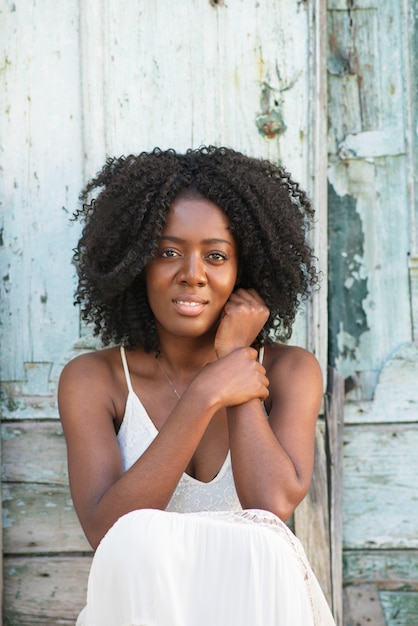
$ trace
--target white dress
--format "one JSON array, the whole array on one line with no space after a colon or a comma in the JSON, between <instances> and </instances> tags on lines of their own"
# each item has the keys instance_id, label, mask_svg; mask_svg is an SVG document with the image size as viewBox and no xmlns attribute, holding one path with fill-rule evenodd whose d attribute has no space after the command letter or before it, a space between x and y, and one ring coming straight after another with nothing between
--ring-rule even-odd
<instances>
[{"instance_id":1,"label":"white dress","mask_svg":"<svg viewBox=\"0 0 418 626\"><path fill-rule=\"evenodd\" d=\"M103 538L94 556L88 583L87 605L80 614L76 626L335 626L332 615L299 541L283 522L272 513L260 510L242 510L235 488L229 453L220 471L210 483L203 483L184 473L165 511L148 509L134 511L120 518ZM132 386L123 347L121 353L129 392L124 416L118 435L125 471L137 460L158 433Z\"/></svg>"}]
</instances>

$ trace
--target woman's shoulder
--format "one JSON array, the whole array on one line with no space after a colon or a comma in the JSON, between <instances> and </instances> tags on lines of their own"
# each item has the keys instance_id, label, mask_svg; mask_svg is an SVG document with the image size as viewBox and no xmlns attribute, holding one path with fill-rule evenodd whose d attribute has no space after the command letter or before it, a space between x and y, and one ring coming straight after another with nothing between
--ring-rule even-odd
<instances>
[{"instance_id":1,"label":"woman's shoulder","mask_svg":"<svg viewBox=\"0 0 418 626\"><path fill-rule=\"evenodd\" d=\"M119 348L108 348L100 350L90 351L77 356L66 364L61 373L58 388L58 402L62 419L69 415L71 421L74 415L83 415L88 411L91 419L92 407L100 413L110 415L114 418L126 400L126 383L123 379L123 371Z\"/></svg>"},{"instance_id":2,"label":"woman's shoulder","mask_svg":"<svg viewBox=\"0 0 418 626\"><path fill-rule=\"evenodd\" d=\"M266 346L264 363L267 370L274 369L289 369L293 371L296 369L305 369L320 370L320 365L315 355L302 347L284 344L275 343Z\"/></svg>"},{"instance_id":3,"label":"woman's shoulder","mask_svg":"<svg viewBox=\"0 0 418 626\"><path fill-rule=\"evenodd\" d=\"M270 382L270 393L276 388L282 392L289 386L293 388L299 384L302 384L306 390L322 392L323 382L321 367L315 355L302 347L282 344L272 344L267 347L264 361L264 365Z\"/></svg>"},{"instance_id":4,"label":"woman's shoulder","mask_svg":"<svg viewBox=\"0 0 418 626\"><path fill-rule=\"evenodd\" d=\"M279 344L273 344L267 347L264 363L270 384L269 389L269 398L266 404L270 407L277 399L281 402L286 398L290 398L292 402L301 397L308 397L316 403L320 402L323 392L323 379L320 365L314 354L301 347Z\"/></svg>"},{"instance_id":5,"label":"woman's shoulder","mask_svg":"<svg viewBox=\"0 0 418 626\"><path fill-rule=\"evenodd\" d=\"M96 374L100 376L111 373L115 368L118 360L120 360L120 349L115 347L89 351L77 356L68 362L64 367L62 371L61 378L66 377L75 377Z\"/></svg>"},{"instance_id":6,"label":"woman's shoulder","mask_svg":"<svg viewBox=\"0 0 418 626\"><path fill-rule=\"evenodd\" d=\"M68 383L72 385L76 384L80 384L84 387L90 385L99 386L105 390L121 390L126 391L126 378L124 370L120 346L107 348L86 352L74 358L66 364L62 371L60 378L60 386ZM149 358L142 348L136 348L133 353L126 351L129 373L131 374L131 367L134 371L138 370L142 371Z\"/></svg>"}]
</instances>

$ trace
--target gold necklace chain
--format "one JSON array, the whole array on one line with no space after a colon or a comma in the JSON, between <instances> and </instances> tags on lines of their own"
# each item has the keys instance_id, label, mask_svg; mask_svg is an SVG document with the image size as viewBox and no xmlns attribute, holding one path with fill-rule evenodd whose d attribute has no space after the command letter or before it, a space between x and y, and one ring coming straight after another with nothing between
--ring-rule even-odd
<instances>
[{"instance_id":1,"label":"gold necklace chain","mask_svg":"<svg viewBox=\"0 0 418 626\"><path fill-rule=\"evenodd\" d=\"M170 379L167 373L162 365L160 361L159 355L156 355L156 359L159 366L164 376L171 387L175 394L178 399L181 399L181 397L174 385Z\"/></svg>"}]
</instances>

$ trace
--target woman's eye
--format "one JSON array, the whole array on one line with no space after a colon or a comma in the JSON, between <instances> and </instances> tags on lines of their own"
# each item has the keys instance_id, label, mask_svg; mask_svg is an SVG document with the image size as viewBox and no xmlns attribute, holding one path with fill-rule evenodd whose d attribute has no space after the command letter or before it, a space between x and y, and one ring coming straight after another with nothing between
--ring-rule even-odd
<instances>
[{"instance_id":1,"label":"woman's eye","mask_svg":"<svg viewBox=\"0 0 418 626\"><path fill-rule=\"evenodd\" d=\"M208 256L209 259L216 262L221 262L226 260L227 258L225 254L218 252L210 252Z\"/></svg>"},{"instance_id":2,"label":"woman's eye","mask_svg":"<svg viewBox=\"0 0 418 626\"><path fill-rule=\"evenodd\" d=\"M177 256L178 256L178 254L175 250L171 249L165 249L160 252L160 256L163 258L173 258Z\"/></svg>"}]
</instances>

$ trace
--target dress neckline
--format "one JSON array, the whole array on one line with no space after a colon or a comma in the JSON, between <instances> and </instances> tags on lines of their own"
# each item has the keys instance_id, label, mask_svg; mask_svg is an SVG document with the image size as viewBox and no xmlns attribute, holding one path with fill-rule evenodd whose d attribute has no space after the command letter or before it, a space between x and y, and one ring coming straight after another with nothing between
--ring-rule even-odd
<instances>
[{"instance_id":1,"label":"dress neckline","mask_svg":"<svg viewBox=\"0 0 418 626\"><path fill-rule=\"evenodd\" d=\"M129 405L133 402L138 404L149 431L153 439L158 435L158 430L148 414L141 400L134 390L131 388L128 392L124 416L121 423L117 436L119 437L120 433L128 428L128 421L126 417L130 407ZM209 485L214 484L223 477L230 463L230 451L228 448L228 452L218 472L211 481L202 481L190 475L186 472L183 472L182 476L187 480L200 485Z\"/></svg>"},{"instance_id":2,"label":"dress neckline","mask_svg":"<svg viewBox=\"0 0 418 626\"><path fill-rule=\"evenodd\" d=\"M158 430L148 413L139 397L133 388L125 351L123 346L120 346L121 357L128 389L128 395L126 403L124 415L118 432L118 437L121 432L127 428L126 415L129 407L129 403L133 401L137 403L145 419L148 428L154 439L158 434ZM230 463L230 450L229 450L219 470L212 480L207 482L198 480L186 472L183 472L183 477L187 480L200 485L209 485L214 484L221 479Z\"/></svg>"}]
</instances>

